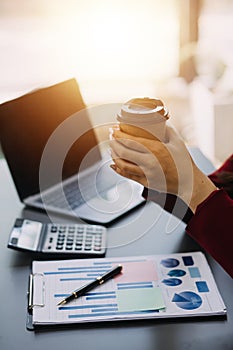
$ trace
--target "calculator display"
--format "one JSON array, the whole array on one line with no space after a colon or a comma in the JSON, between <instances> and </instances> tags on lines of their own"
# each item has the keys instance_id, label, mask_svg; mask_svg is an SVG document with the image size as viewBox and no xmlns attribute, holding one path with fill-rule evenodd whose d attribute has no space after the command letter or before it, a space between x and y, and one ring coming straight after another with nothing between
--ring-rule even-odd
<instances>
[{"instance_id":1,"label":"calculator display","mask_svg":"<svg viewBox=\"0 0 233 350\"><path fill-rule=\"evenodd\" d=\"M17 246L18 248L32 250L32 251L36 251L38 247L39 240L42 227L42 223L34 221L28 220L22 220L21 225L15 225L12 231L10 243L13 245Z\"/></svg>"}]
</instances>

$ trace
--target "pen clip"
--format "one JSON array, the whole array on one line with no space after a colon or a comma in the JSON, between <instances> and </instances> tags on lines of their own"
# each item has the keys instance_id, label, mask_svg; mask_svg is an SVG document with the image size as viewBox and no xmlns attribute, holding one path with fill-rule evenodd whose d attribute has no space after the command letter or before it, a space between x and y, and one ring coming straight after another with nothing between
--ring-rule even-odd
<instances>
[{"instance_id":1,"label":"pen clip","mask_svg":"<svg viewBox=\"0 0 233 350\"><path fill-rule=\"evenodd\" d=\"M28 310L32 310L34 306L40 307L44 307L45 305L45 287L44 274L40 273L35 273L37 274L30 274L29 276L28 295ZM36 295L33 293L37 293L40 289L41 291L41 302L34 302L34 300L38 298L38 295L34 296ZM35 282L35 279L39 277L42 280L40 281L39 282L39 289L37 285L37 287L35 290L34 286Z\"/></svg>"}]
</instances>

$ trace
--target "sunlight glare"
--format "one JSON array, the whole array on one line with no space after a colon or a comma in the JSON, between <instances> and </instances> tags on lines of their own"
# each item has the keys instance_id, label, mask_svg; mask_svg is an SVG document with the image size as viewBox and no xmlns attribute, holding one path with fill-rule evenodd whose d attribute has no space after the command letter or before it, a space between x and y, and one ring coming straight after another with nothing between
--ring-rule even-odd
<instances>
[{"instance_id":1,"label":"sunlight glare","mask_svg":"<svg viewBox=\"0 0 233 350\"><path fill-rule=\"evenodd\" d=\"M126 2L123 7L109 6L105 9L101 7L86 13L82 12L82 15L77 18L71 19L60 37L61 43L66 48L69 64L74 70L78 72L80 78L89 79L123 79L138 78L159 80L174 73L174 69L178 59L178 28L177 19L173 12L167 13L166 21L157 11L149 11L146 6L135 7L133 10Z\"/></svg>"}]
</instances>

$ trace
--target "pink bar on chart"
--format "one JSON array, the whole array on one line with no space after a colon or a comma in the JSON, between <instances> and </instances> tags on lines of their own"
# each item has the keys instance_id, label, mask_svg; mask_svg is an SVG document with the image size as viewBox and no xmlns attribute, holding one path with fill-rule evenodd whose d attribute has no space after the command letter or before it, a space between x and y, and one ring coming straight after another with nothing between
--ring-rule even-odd
<instances>
[{"instance_id":1,"label":"pink bar on chart","mask_svg":"<svg viewBox=\"0 0 233 350\"><path fill-rule=\"evenodd\" d=\"M157 276L156 268L155 264L151 261L142 261L140 262L126 262L122 263L123 269L122 268L122 273L114 278L115 282L118 283L122 283L143 282L156 281L158 277Z\"/></svg>"}]
</instances>

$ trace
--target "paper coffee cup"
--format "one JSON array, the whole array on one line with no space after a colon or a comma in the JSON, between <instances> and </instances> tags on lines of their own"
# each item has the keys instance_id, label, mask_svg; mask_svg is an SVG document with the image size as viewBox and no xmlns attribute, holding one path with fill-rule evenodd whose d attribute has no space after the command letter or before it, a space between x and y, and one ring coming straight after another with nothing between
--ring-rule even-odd
<instances>
[{"instance_id":1,"label":"paper coffee cup","mask_svg":"<svg viewBox=\"0 0 233 350\"><path fill-rule=\"evenodd\" d=\"M122 131L135 136L140 137L152 139L158 139L165 142L166 136L166 122L170 117L168 111L161 100L146 97L144 98L135 98L128 101L121 106L121 110L117 115L117 119L119 122L119 126Z\"/></svg>"}]
</instances>

